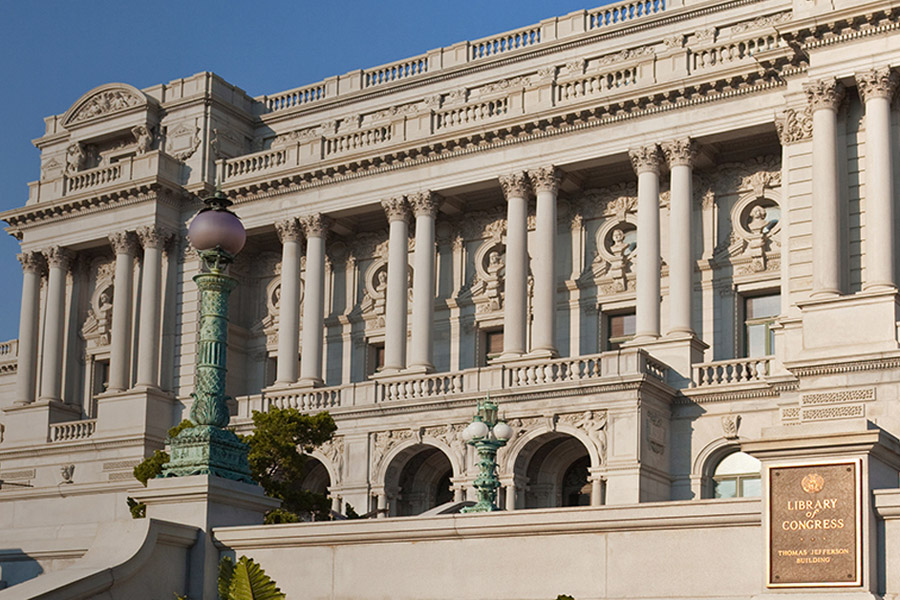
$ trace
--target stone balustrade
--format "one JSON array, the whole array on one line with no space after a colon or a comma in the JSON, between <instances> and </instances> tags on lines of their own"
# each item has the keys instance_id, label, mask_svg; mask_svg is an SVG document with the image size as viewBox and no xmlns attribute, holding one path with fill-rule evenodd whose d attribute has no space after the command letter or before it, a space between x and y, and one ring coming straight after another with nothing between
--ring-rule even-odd
<instances>
[{"instance_id":1,"label":"stone balustrade","mask_svg":"<svg viewBox=\"0 0 900 600\"><path fill-rule=\"evenodd\" d=\"M91 438L95 434L97 419L82 420L50 424L48 438L50 442L68 442Z\"/></svg>"},{"instance_id":2,"label":"stone balustrade","mask_svg":"<svg viewBox=\"0 0 900 600\"><path fill-rule=\"evenodd\" d=\"M299 387L266 390L262 394L238 397L238 417L249 418L254 410L266 411L272 408L294 408L306 412L378 405L397 402L443 400L469 397L476 398L489 394L512 392L519 388L534 390L584 387L587 383L602 384L604 380L644 376L663 383L667 381L668 367L641 349L629 349L579 357L544 360L526 360L448 373L416 374L401 374L381 376L363 382L311 389Z\"/></svg>"},{"instance_id":3,"label":"stone balustrade","mask_svg":"<svg viewBox=\"0 0 900 600\"><path fill-rule=\"evenodd\" d=\"M621 23L632 22L638 19L662 12L676 4L670 0L637 0L617 3L589 11L587 15L587 26L589 30L605 28Z\"/></svg>"},{"instance_id":4,"label":"stone balustrade","mask_svg":"<svg viewBox=\"0 0 900 600\"><path fill-rule=\"evenodd\" d=\"M692 387L698 388L735 385L745 383L762 382L770 372L770 368L773 357L768 356L757 358L746 358L718 361L696 364L693 367Z\"/></svg>"}]
</instances>

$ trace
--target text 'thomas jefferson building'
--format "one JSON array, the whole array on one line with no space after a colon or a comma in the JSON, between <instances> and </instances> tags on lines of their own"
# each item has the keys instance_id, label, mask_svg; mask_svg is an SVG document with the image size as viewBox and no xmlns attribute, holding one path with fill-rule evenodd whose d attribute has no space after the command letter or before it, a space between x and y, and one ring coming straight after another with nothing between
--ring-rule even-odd
<instances>
[{"instance_id":1,"label":"text 'thomas jefferson building'","mask_svg":"<svg viewBox=\"0 0 900 600\"><path fill-rule=\"evenodd\" d=\"M186 558L197 555L195 528L162 520L131 521L125 499L140 492L130 470L165 442L166 430L188 415L196 363L199 259L186 241L187 224L200 206L197 197L221 187L249 233L235 264L228 352L232 423L247 432L252 412L282 407L331 412L340 428L332 442L316 450L304 486L331 496L335 512L377 513L373 520L254 527L238 521L209 525L208 560L230 552L254 557L292 598L483 598L495 572L510 572L493 598L769 597L811 590L832 597L897 597L900 592L900 312L898 251L900 7L893 0L634 0L544 20L538 24L268 96L255 97L207 72L141 90L117 82L88 91L63 114L49 116L41 139L41 173L23 206L1 215L21 244L23 284L19 338L0 345L0 574L10 598L92 556L110 526L131 527L137 551L110 553L108 568L132 569L109 586L137 585L161 598L194 590ZM473 499L476 464L461 435L479 400L490 394L515 434L498 456L501 513L412 517L449 502ZM848 546L786 547L778 540L814 518L836 528L839 518L851 531ZM802 491L778 492L784 466L803 465ZM807 571L851 555L853 572ZM829 492L834 466L847 466L841 499ZM812 512L819 502L820 516L778 517L778 511Z\"/></svg>"}]
</instances>

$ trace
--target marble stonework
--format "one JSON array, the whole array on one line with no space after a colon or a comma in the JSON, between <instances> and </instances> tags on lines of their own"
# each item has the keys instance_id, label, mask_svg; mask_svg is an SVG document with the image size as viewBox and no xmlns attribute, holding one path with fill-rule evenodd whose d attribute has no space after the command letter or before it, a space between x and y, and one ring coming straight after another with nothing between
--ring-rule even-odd
<instances>
[{"instance_id":1,"label":"marble stonework","mask_svg":"<svg viewBox=\"0 0 900 600\"><path fill-rule=\"evenodd\" d=\"M605 566L573 587L576 597L625 597L623 582L634 567L618 564L612 549L628 553L613 524L655 531L641 546L652 557L694 535L696 544L751 546L704 591L687 565L652 580L647 596L712 597L732 580L736 597L764 593L760 548L761 509L749 499L718 503L712 498L717 463L742 447L776 453L782 428L813 428L823 454L839 453L863 423L884 435L880 445L900 436L900 300L896 289L898 8L888 0L629 0L258 98L208 72L141 89L114 82L89 91L62 114L45 118L46 132L34 142L41 152L41 179L30 184L25 206L0 214L20 243L24 279L18 339L0 344L0 579L14 585L43 571L59 571L84 554L98 530L129 517L125 499L136 488L130 469L165 443L166 431L189 414L197 347L198 292L192 279L202 267L184 238L199 197L221 185L248 230L248 242L230 271L240 284L232 295L227 389L237 431L249 431L252 412L286 406L309 412L329 410L339 425L335 440L314 452L303 486L330 495L334 509L384 517L352 528L350 523L290 526L272 539L262 529L216 531L217 540L253 553L287 578L290 564L357 560L353 551L326 561L314 549L331 532L352 550L374 539L383 543L386 560L402 561L418 541L401 520L449 501L471 500L477 467L460 435L478 400L489 393L516 434L499 454L500 504L512 514L491 515L486 528L512 527L502 547L515 551L515 536L546 535L552 548L584 517L552 509L583 504L593 524L582 529L609 537L609 555L591 548L584 562ZM873 474L867 491L883 488L865 523L884 528L888 552L898 553L896 479ZM435 519L426 562L478 554L480 531L454 546L463 529ZM857 593L900 594L897 560L878 563ZM756 315L754 299L769 297L770 313ZM316 596L351 594L342 582Z\"/></svg>"}]
</instances>

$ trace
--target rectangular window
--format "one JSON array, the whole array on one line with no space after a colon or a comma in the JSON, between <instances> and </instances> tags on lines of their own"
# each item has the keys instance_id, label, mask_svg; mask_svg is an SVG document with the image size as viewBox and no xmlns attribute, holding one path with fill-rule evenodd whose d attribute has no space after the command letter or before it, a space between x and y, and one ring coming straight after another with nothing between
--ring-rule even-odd
<instances>
[{"instance_id":1,"label":"rectangular window","mask_svg":"<svg viewBox=\"0 0 900 600\"><path fill-rule=\"evenodd\" d=\"M759 296L747 297L744 300L744 355L749 358L767 356L774 353L774 333L772 326L780 312L780 294L768 294Z\"/></svg>"},{"instance_id":2,"label":"rectangular window","mask_svg":"<svg viewBox=\"0 0 900 600\"><path fill-rule=\"evenodd\" d=\"M95 395L101 394L107 391L109 383L109 359L104 360L96 360L94 363L94 369L92 385L92 394Z\"/></svg>"},{"instance_id":3,"label":"rectangular window","mask_svg":"<svg viewBox=\"0 0 900 600\"><path fill-rule=\"evenodd\" d=\"M482 348L480 365L485 366L490 363L493 359L498 357L503 353L504 343L504 337L503 328L487 330L482 332Z\"/></svg>"},{"instance_id":4,"label":"rectangular window","mask_svg":"<svg viewBox=\"0 0 900 600\"><path fill-rule=\"evenodd\" d=\"M373 343L368 345L368 366L367 371L369 375L375 374L376 373L383 369L385 358L385 347L383 342L381 343Z\"/></svg>"},{"instance_id":5,"label":"rectangular window","mask_svg":"<svg viewBox=\"0 0 900 600\"><path fill-rule=\"evenodd\" d=\"M606 322L607 328L607 339L606 350L616 350L620 348L622 344L630 340L634 337L636 329L636 316L634 312L611 314L607 316Z\"/></svg>"}]
</instances>

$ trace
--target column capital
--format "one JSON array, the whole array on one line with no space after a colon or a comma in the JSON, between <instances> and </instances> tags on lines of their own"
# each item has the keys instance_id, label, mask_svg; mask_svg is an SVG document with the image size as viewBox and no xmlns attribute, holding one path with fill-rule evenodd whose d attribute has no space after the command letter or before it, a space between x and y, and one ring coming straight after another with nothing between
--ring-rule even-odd
<instances>
[{"instance_id":1,"label":"column capital","mask_svg":"<svg viewBox=\"0 0 900 600\"><path fill-rule=\"evenodd\" d=\"M807 96L812 111L827 109L836 111L844 97L845 90L842 84L832 77L812 81L804 84L803 89Z\"/></svg>"},{"instance_id":2,"label":"column capital","mask_svg":"<svg viewBox=\"0 0 900 600\"><path fill-rule=\"evenodd\" d=\"M157 225L137 227L136 234L144 248L151 248L160 249L164 247L174 235L170 230Z\"/></svg>"},{"instance_id":3,"label":"column capital","mask_svg":"<svg viewBox=\"0 0 900 600\"><path fill-rule=\"evenodd\" d=\"M299 217L299 224L307 238L313 237L317 237L321 238L325 237L333 221L331 218L320 213L316 213Z\"/></svg>"},{"instance_id":4,"label":"column capital","mask_svg":"<svg viewBox=\"0 0 900 600\"><path fill-rule=\"evenodd\" d=\"M116 255L121 254L135 255L137 250L137 241L134 233L130 231L122 231L109 234L108 239Z\"/></svg>"},{"instance_id":5,"label":"column capital","mask_svg":"<svg viewBox=\"0 0 900 600\"><path fill-rule=\"evenodd\" d=\"M23 268L23 272L29 273L41 273L45 263L43 254L39 251L25 251L17 255L17 257Z\"/></svg>"},{"instance_id":6,"label":"column capital","mask_svg":"<svg viewBox=\"0 0 900 600\"><path fill-rule=\"evenodd\" d=\"M659 175L663 164L663 158L656 143L643 147L629 150L629 157L635 172L639 175L644 172L652 172Z\"/></svg>"},{"instance_id":7,"label":"column capital","mask_svg":"<svg viewBox=\"0 0 900 600\"><path fill-rule=\"evenodd\" d=\"M401 220L407 220L409 216L409 205L407 202L406 198L401 196L401 197L390 198L381 201L382 208L385 212L389 222Z\"/></svg>"},{"instance_id":8,"label":"column capital","mask_svg":"<svg viewBox=\"0 0 900 600\"><path fill-rule=\"evenodd\" d=\"M440 202L440 197L436 194L429 190L429 191L418 192L407 197L409 203L415 216L427 216L433 218L436 216Z\"/></svg>"},{"instance_id":9,"label":"column capital","mask_svg":"<svg viewBox=\"0 0 900 600\"><path fill-rule=\"evenodd\" d=\"M890 101L893 97L900 79L897 74L889 67L882 67L860 72L855 75L859 94L863 102L871 98L885 98Z\"/></svg>"},{"instance_id":10,"label":"column capital","mask_svg":"<svg viewBox=\"0 0 900 600\"><path fill-rule=\"evenodd\" d=\"M662 143L661 147L670 168L676 166L692 166L696 159L698 149L696 143L691 137Z\"/></svg>"},{"instance_id":11,"label":"column capital","mask_svg":"<svg viewBox=\"0 0 900 600\"><path fill-rule=\"evenodd\" d=\"M302 240L303 234L303 228L296 217L292 217L275 222L274 226L278 235L279 239L283 244L287 242L298 242Z\"/></svg>"},{"instance_id":12,"label":"column capital","mask_svg":"<svg viewBox=\"0 0 900 600\"><path fill-rule=\"evenodd\" d=\"M74 253L68 249L57 246L53 246L44 250L43 254L49 267L54 267L61 268L67 272L74 257Z\"/></svg>"},{"instance_id":13,"label":"column capital","mask_svg":"<svg viewBox=\"0 0 900 600\"><path fill-rule=\"evenodd\" d=\"M528 171L528 176L535 192L548 192L557 193L559 185L562 179L562 171L555 166L552 165Z\"/></svg>"},{"instance_id":14,"label":"column capital","mask_svg":"<svg viewBox=\"0 0 900 600\"><path fill-rule=\"evenodd\" d=\"M499 181L505 197L508 200L513 197L518 198L528 198L531 190L526 172L518 172L499 177Z\"/></svg>"}]
</instances>

